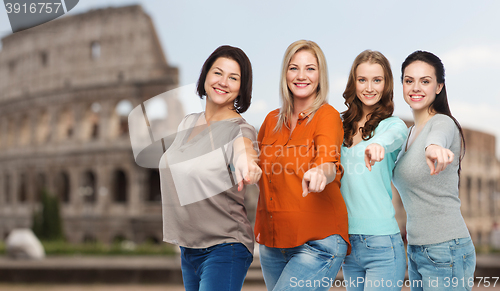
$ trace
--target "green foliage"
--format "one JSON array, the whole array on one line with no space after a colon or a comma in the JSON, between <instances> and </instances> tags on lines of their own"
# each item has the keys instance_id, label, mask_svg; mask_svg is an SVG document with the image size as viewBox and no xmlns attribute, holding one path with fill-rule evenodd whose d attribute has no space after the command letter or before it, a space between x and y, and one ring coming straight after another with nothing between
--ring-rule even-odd
<instances>
[{"instance_id":1,"label":"green foliage","mask_svg":"<svg viewBox=\"0 0 500 291\"><path fill-rule=\"evenodd\" d=\"M129 248L123 243L116 243L109 245L98 243L71 244L63 241L42 241L45 251L47 255L171 255L175 254L174 248L170 245L165 243L157 244L151 244L147 243L138 245L133 248Z\"/></svg>"},{"instance_id":2,"label":"green foliage","mask_svg":"<svg viewBox=\"0 0 500 291\"><path fill-rule=\"evenodd\" d=\"M42 240L51 241L65 240L64 239L61 216L60 217L59 199L44 189L42 192L42 207L41 211L35 212L33 215L33 231L37 237Z\"/></svg>"}]
</instances>

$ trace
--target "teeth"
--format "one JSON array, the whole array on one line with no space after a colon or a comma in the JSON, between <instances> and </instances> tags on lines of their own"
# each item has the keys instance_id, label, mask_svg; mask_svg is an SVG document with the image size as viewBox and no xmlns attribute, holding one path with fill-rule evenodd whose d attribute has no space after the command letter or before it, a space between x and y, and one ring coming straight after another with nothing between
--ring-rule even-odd
<instances>
[{"instance_id":1,"label":"teeth","mask_svg":"<svg viewBox=\"0 0 500 291\"><path fill-rule=\"evenodd\" d=\"M370 98L375 96L375 94L367 95L365 94L366 97Z\"/></svg>"},{"instance_id":2,"label":"teeth","mask_svg":"<svg viewBox=\"0 0 500 291\"><path fill-rule=\"evenodd\" d=\"M306 84L296 84L297 87L305 87L308 85Z\"/></svg>"},{"instance_id":3,"label":"teeth","mask_svg":"<svg viewBox=\"0 0 500 291\"><path fill-rule=\"evenodd\" d=\"M215 91L219 93L226 93L228 92L218 89L215 88Z\"/></svg>"}]
</instances>

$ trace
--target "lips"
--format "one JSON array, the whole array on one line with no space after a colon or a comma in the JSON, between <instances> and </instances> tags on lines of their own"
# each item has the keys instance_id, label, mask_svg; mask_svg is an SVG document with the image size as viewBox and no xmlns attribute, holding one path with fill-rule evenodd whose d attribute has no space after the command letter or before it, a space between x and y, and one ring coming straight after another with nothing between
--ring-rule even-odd
<instances>
[{"instance_id":1,"label":"lips","mask_svg":"<svg viewBox=\"0 0 500 291\"><path fill-rule=\"evenodd\" d=\"M424 99L424 96L422 95L409 95L411 101L418 102Z\"/></svg>"},{"instance_id":2,"label":"lips","mask_svg":"<svg viewBox=\"0 0 500 291\"><path fill-rule=\"evenodd\" d=\"M219 94L227 94L228 92L229 91L225 91L221 89L217 88L213 88L216 93Z\"/></svg>"},{"instance_id":3,"label":"lips","mask_svg":"<svg viewBox=\"0 0 500 291\"><path fill-rule=\"evenodd\" d=\"M366 99L372 99L376 97L378 95L376 94L363 94Z\"/></svg>"},{"instance_id":4,"label":"lips","mask_svg":"<svg viewBox=\"0 0 500 291\"><path fill-rule=\"evenodd\" d=\"M308 86L310 84L306 83L294 83L295 86L299 88L304 88Z\"/></svg>"}]
</instances>

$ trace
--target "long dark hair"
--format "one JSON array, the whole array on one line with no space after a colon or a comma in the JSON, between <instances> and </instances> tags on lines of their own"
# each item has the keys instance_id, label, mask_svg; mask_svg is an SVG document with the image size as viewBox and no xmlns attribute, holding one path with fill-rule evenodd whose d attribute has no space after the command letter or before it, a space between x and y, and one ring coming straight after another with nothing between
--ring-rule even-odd
<instances>
[{"instance_id":1,"label":"long dark hair","mask_svg":"<svg viewBox=\"0 0 500 291\"><path fill-rule=\"evenodd\" d=\"M440 93L436 95L435 100L429 105L429 110L437 113L446 115L452 119L458 128L460 134L461 140L461 146L459 160L459 165L458 174L460 174L461 168L461 161L465 155L465 151L466 147L465 140L462 128L458 121L454 118L449 107L446 90L445 79L445 69L443 64L439 57L429 52L420 50L414 52L407 57L403 63L401 69L401 80L403 83L404 75L404 71L407 66L416 61L421 61L426 63L434 67L437 80L438 84L443 84L443 87Z\"/></svg>"},{"instance_id":2,"label":"long dark hair","mask_svg":"<svg viewBox=\"0 0 500 291\"><path fill-rule=\"evenodd\" d=\"M361 130L363 140L368 140L373 137L374 131L380 122L386 118L392 116L394 110L393 93L393 76L389 61L383 54L377 51L365 50L356 57L351 68L346 88L343 94L345 101L344 103L348 109L342 113L344 133L344 140L343 145L347 147L351 146L353 142L353 136L357 133L358 127L358 122L363 118L363 104L356 95L356 70L359 65L366 62L373 64L379 64L382 68L384 72L384 88L381 99L375 104L372 112L367 115L367 120Z\"/></svg>"}]
</instances>

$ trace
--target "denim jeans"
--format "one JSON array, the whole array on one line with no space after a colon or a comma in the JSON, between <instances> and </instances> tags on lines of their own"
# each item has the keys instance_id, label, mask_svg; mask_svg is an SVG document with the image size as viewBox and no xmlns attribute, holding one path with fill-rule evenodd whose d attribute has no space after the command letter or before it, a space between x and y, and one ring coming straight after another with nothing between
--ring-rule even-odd
<instances>
[{"instance_id":1,"label":"denim jeans","mask_svg":"<svg viewBox=\"0 0 500 291\"><path fill-rule=\"evenodd\" d=\"M241 290L243 283L249 267L253 260L253 256L243 244L239 243L223 243L208 248L198 249L181 247L181 266L184 285L186 291L207 291L211 290L218 291L234 291Z\"/></svg>"},{"instance_id":2,"label":"denim jeans","mask_svg":"<svg viewBox=\"0 0 500 291\"><path fill-rule=\"evenodd\" d=\"M347 251L347 244L340 235L332 235L328 237L320 240L309 241L302 245L291 248L274 248L261 245L259 246L261 266L266 286L268 291L275 290L297 290L329 290L333 283L343 261Z\"/></svg>"},{"instance_id":3,"label":"denim jeans","mask_svg":"<svg viewBox=\"0 0 500 291\"><path fill-rule=\"evenodd\" d=\"M403 242L400 233L392 235L350 235L350 241L352 248L351 254L346 257L342 266L347 291L376 290L390 290L394 291L401 290L404 284L406 265L406 256Z\"/></svg>"},{"instance_id":4,"label":"denim jeans","mask_svg":"<svg viewBox=\"0 0 500 291\"><path fill-rule=\"evenodd\" d=\"M470 291L474 283L474 274L476 263L475 249L470 237L450 240L442 243L426 245L408 245L408 265L409 277L412 291L432 290L466 290Z\"/></svg>"}]
</instances>

